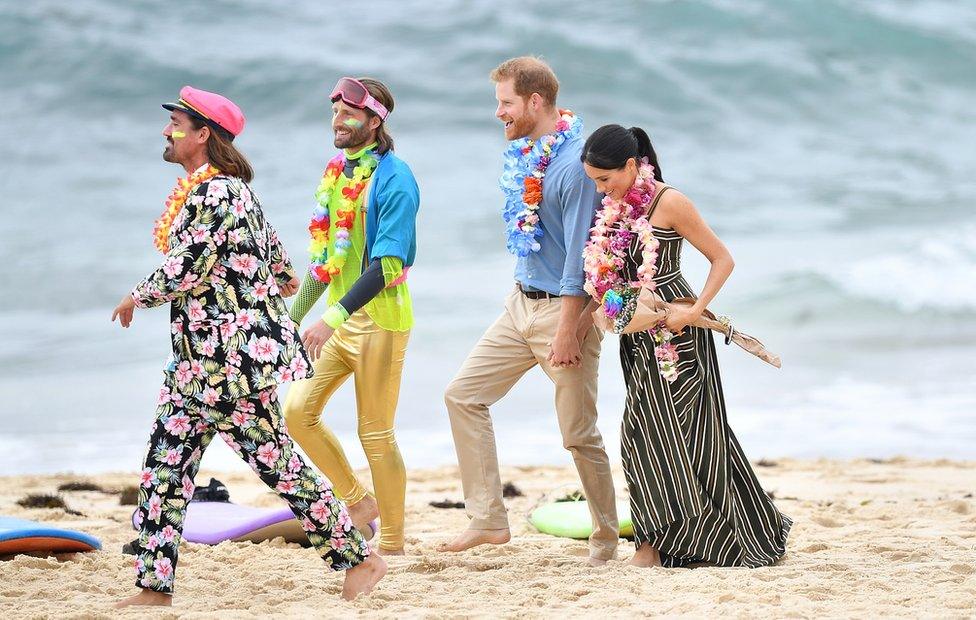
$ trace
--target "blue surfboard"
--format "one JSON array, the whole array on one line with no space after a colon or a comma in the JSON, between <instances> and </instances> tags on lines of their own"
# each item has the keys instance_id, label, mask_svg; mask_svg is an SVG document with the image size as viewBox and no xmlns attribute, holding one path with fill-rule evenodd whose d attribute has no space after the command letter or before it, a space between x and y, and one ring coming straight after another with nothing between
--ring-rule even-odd
<instances>
[{"instance_id":1,"label":"blue surfboard","mask_svg":"<svg viewBox=\"0 0 976 620\"><path fill-rule=\"evenodd\" d=\"M0 555L9 555L21 553L62 553L92 551L101 549L101 544L98 538L78 531L58 528L45 524L17 518L0 516Z\"/></svg>"}]
</instances>

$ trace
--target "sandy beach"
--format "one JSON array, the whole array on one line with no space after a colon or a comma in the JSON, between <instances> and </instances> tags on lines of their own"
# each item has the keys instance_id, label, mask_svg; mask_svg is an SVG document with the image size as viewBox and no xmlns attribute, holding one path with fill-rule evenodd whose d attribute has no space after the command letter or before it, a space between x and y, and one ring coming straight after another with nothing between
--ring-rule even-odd
<instances>
[{"instance_id":1,"label":"sandy beach","mask_svg":"<svg viewBox=\"0 0 976 620\"><path fill-rule=\"evenodd\" d=\"M546 493L571 491L578 485L571 467L503 467L503 479L514 483L525 495L508 501L515 540L506 546L481 548L457 555L435 552L435 545L467 524L463 510L432 508L428 502L460 499L454 468L412 471L408 483L407 556L389 558L390 573L373 594L354 603L340 602L341 575L327 572L313 551L278 540L261 543L224 543L214 547L183 543L173 608L157 616L165 618L219 617L223 618L308 617L313 615L426 616L700 616L716 614L737 617L972 617L976 612L976 462L896 460L784 460L757 463L758 474L783 511L795 520L786 558L776 566L758 569L637 569L625 565L633 546L622 540L619 559L602 568L585 567L586 543L539 534L524 517ZM23 509L15 503L26 494L54 492L60 483L80 479L114 489L134 482L134 474L110 474L84 478L68 475L0 477L0 514L59 524L99 536L105 545L102 552L48 558L23 556L0 560L0 608L13 617L138 617L145 609L115 613L109 603L133 591L130 563L119 547L134 536L128 525L130 507L120 506L117 495L95 492L63 492L65 503L84 516L68 514L62 509ZM204 484L212 474L226 483L236 503L274 506L278 501L250 474L203 471L198 478ZM614 472L623 497L622 472Z\"/></svg>"}]
</instances>

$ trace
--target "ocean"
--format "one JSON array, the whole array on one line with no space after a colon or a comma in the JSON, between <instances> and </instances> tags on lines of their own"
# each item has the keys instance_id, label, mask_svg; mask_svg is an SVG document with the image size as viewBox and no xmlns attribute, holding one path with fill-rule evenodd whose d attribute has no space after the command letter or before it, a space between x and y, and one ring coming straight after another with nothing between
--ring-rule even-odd
<instances>
[{"instance_id":1,"label":"ocean","mask_svg":"<svg viewBox=\"0 0 976 620\"><path fill-rule=\"evenodd\" d=\"M479 336L501 311L502 298L512 286L513 258L505 252L498 177L505 144L488 72L511 55L539 54L553 65L561 81L559 103L582 116L587 133L608 122L643 126L652 136L666 180L687 194L734 254L737 269L712 306L783 357L780 371L733 347L719 346L730 423L750 457L976 457L976 216L972 215L976 193L976 4L935 0L705 0L596 3L417 1L357 3L221 1L188 5L142 1L36 0L0 3L0 82L3 86L0 151L0 474L134 470L143 456L167 348L167 310L138 311L129 331L109 321L120 297L160 262L149 232L180 169L161 160L166 113L158 106L187 84L224 93L242 106L249 122L238 143L258 172L253 186L299 270L307 266L306 228L320 171L333 153L327 93L341 75L370 75L386 81L397 99L390 123L398 154L412 165L422 190L418 260L410 278L418 324L411 336L398 416L398 437L408 468L456 462L442 392ZM561 445L547 379L536 368L493 411L502 464L571 463ZM612 460L619 461L618 431L625 398L615 337L606 337L601 364L600 423ZM325 413L356 466L366 464L356 437L352 382L342 388ZM688 245L683 260L688 280L700 288L708 263ZM221 442L214 442L204 467L243 467Z\"/></svg>"}]
</instances>

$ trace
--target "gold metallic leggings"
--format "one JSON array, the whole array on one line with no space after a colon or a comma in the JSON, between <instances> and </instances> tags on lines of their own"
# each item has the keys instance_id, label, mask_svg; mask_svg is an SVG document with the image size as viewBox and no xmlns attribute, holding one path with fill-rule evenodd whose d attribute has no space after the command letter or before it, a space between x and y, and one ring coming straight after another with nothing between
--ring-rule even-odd
<instances>
[{"instance_id":1,"label":"gold metallic leggings","mask_svg":"<svg viewBox=\"0 0 976 620\"><path fill-rule=\"evenodd\" d=\"M403 463L394 435L394 421L405 354L409 333L384 330L374 323L362 308L335 331L314 364L314 377L292 383L288 391L284 412L289 433L331 482L337 495L348 504L354 504L366 496L367 492L355 475L336 436L321 421L323 410L330 397L350 375L354 374L358 416L358 434L368 461L381 519L379 546L383 549L398 550L404 547L404 512L406 477Z\"/></svg>"}]
</instances>

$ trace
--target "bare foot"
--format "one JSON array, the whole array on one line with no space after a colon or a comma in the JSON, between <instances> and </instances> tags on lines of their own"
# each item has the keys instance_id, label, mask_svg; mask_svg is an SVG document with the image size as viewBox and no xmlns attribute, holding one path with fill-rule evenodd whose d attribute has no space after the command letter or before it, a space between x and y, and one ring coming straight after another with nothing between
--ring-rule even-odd
<instances>
[{"instance_id":1,"label":"bare foot","mask_svg":"<svg viewBox=\"0 0 976 620\"><path fill-rule=\"evenodd\" d=\"M155 591L148 589L143 589L137 594L117 602L112 606L115 608L124 608L130 606L166 606L168 607L172 605L172 595Z\"/></svg>"},{"instance_id":2,"label":"bare foot","mask_svg":"<svg viewBox=\"0 0 976 620\"><path fill-rule=\"evenodd\" d=\"M589 566L594 567L598 567L606 565L608 562L608 560L603 559L592 556L589 556L587 562Z\"/></svg>"},{"instance_id":3,"label":"bare foot","mask_svg":"<svg viewBox=\"0 0 976 620\"><path fill-rule=\"evenodd\" d=\"M387 571L387 564L378 554L373 553L362 563L346 571L341 597L345 600L351 601L361 594L369 594L374 587L385 575Z\"/></svg>"},{"instance_id":4,"label":"bare foot","mask_svg":"<svg viewBox=\"0 0 976 620\"><path fill-rule=\"evenodd\" d=\"M373 496L367 494L363 499L353 504L347 506L347 510L355 528L368 540L372 539L376 532L371 527L371 522L378 518L379 514L377 502Z\"/></svg>"},{"instance_id":5,"label":"bare foot","mask_svg":"<svg viewBox=\"0 0 976 620\"><path fill-rule=\"evenodd\" d=\"M376 552L383 556L404 556L405 552L404 548L394 549L386 549L381 547L377 547Z\"/></svg>"},{"instance_id":6,"label":"bare foot","mask_svg":"<svg viewBox=\"0 0 976 620\"><path fill-rule=\"evenodd\" d=\"M510 528L503 529L492 529L488 530L478 529L467 529L450 542L439 545L436 550L443 552L459 552L484 544L505 544L511 540Z\"/></svg>"},{"instance_id":7,"label":"bare foot","mask_svg":"<svg viewBox=\"0 0 976 620\"><path fill-rule=\"evenodd\" d=\"M660 555L657 549L652 548L647 544L643 544L635 553L635 554L629 562L630 565L644 568L657 566L658 567L662 566Z\"/></svg>"}]
</instances>

